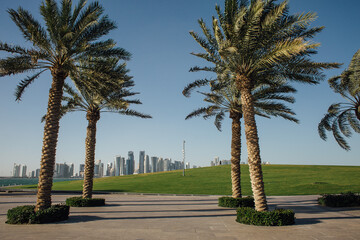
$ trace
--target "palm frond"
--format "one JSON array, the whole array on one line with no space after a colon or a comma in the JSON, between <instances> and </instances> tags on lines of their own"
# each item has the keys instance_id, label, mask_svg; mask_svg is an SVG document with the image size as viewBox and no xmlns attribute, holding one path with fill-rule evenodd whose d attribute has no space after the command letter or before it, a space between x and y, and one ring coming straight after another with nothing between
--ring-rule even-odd
<instances>
[{"instance_id":1,"label":"palm frond","mask_svg":"<svg viewBox=\"0 0 360 240\"><path fill-rule=\"evenodd\" d=\"M187 120L191 118L200 116L206 114L207 114L207 108L203 107L198 109L197 109L193 111L189 114L186 116L185 120Z\"/></svg>"},{"instance_id":2,"label":"palm frond","mask_svg":"<svg viewBox=\"0 0 360 240\"><path fill-rule=\"evenodd\" d=\"M195 88L202 87L200 86L205 86L209 84L210 80L206 79L199 79L201 80L196 80L193 82L189 84L183 89L182 94L186 97L190 97L191 93L191 91Z\"/></svg>"},{"instance_id":3,"label":"palm frond","mask_svg":"<svg viewBox=\"0 0 360 240\"><path fill-rule=\"evenodd\" d=\"M110 112L117 113L122 115L133 116L143 118L152 118L152 116L135 111L133 110L128 109L124 110L107 110L102 112Z\"/></svg>"},{"instance_id":4,"label":"palm frond","mask_svg":"<svg viewBox=\"0 0 360 240\"><path fill-rule=\"evenodd\" d=\"M217 114L216 115L214 123L216 127L219 131L223 131L221 130L222 124L222 120L223 120L225 115L223 111L221 111Z\"/></svg>"},{"instance_id":5,"label":"palm frond","mask_svg":"<svg viewBox=\"0 0 360 240\"><path fill-rule=\"evenodd\" d=\"M27 77L21 81L20 82L17 86L15 93L16 101L21 101L22 96L27 87L29 87L30 84L34 82L33 81L39 77L41 73L42 73L46 70L43 70L29 77Z\"/></svg>"}]
</instances>

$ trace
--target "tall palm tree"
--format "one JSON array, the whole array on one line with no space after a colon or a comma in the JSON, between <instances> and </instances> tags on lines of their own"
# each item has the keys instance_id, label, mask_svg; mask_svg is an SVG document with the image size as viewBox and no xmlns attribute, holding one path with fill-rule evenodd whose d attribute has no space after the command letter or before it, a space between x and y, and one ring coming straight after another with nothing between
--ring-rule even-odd
<instances>
[{"instance_id":1,"label":"tall palm tree","mask_svg":"<svg viewBox=\"0 0 360 240\"><path fill-rule=\"evenodd\" d=\"M122 48L115 48L115 43L112 39L104 40L98 40L112 30L116 28L115 23L109 20L107 16L103 14L104 10L98 2L94 2L86 6L86 0L80 0L73 9L71 0L62 0L60 5L54 0L45 0L40 7L40 12L45 22L45 27L40 24L29 12L20 7L16 10L12 9L7 10L10 16L22 33L24 38L33 45L29 48L0 42L0 51L11 52L11 56L0 60L0 76L16 74L35 71L36 73L27 77L18 84L15 95L17 100L21 100L22 95L29 85L35 81L44 71L50 70L52 77L52 82L49 94L46 123L45 121L43 144L37 198L36 211L45 209L51 206L51 192L59 125L61 101L65 79L71 74L79 70L79 61L92 58L96 60L102 57L110 57L115 56L125 60L129 59L130 54ZM99 75L94 71L88 70L94 76Z\"/></svg>"},{"instance_id":2,"label":"tall palm tree","mask_svg":"<svg viewBox=\"0 0 360 240\"><path fill-rule=\"evenodd\" d=\"M125 64L117 65L118 59L110 58L105 61L107 62L105 66L112 69L112 74L106 79L102 79L102 84L86 84L89 83L99 83L99 81L91 76L87 73L88 66L86 66L74 76L71 76L75 83L77 91L73 89L67 84L64 85L64 90L66 94L63 98L64 104L62 107L62 115L63 115L69 112L80 111L86 112L86 119L88 120L87 133L85 143L85 166L83 190L82 198L92 198L93 181L94 173L95 148L96 140L96 125L100 118L100 114L103 112L109 112L144 118L151 118L151 116L129 109L130 104L141 104L140 100L129 100L125 98L139 94L135 92L131 92L130 88L134 86L133 80L126 73L129 71L125 69ZM99 68L94 68L100 73L103 69L104 64L100 64Z\"/></svg>"},{"instance_id":3,"label":"tall palm tree","mask_svg":"<svg viewBox=\"0 0 360 240\"><path fill-rule=\"evenodd\" d=\"M307 41L324 28L318 27L309 28L310 24L317 16L313 13L290 15L287 1L277 4L272 0L253 0L249 3L245 0L225 0L225 9L222 13L220 7L216 6L218 18L213 17L212 30L207 27L202 19L198 21L205 37L204 38L193 32L189 32L193 37L207 53L194 53L192 54L214 64L216 69L225 69L233 75L230 79L232 85L240 92L249 160L249 168L256 211L264 211L268 210L264 187L257 128L255 117L254 99L252 93L253 87L260 83L271 85L275 82L290 80L313 84L318 83L323 77L321 70L340 66L336 63L322 63L314 62L310 59L310 55L315 54L318 44ZM208 71L213 69L200 67L194 69Z\"/></svg>"},{"instance_id":4,"label":"tall palm tree","mask_svg":"<svg viewBox=\"0 0 360 240\"><path fill-rule=\"evenodd\" d=\"M360 49L354 55L347 70L343 71L341 75L332 78L328 80L330 86L334 92L339 94L349 102L338 103L332 104L329 108L327 113L320 122L318 126L319 135L323 140L327 139L326 131L332 132L335 139L340 146L341 147L346 150L350 150L350 147L342 135L342 134L346 137L351 137L352 134L351 129L360 134Z\"/></svg>"},{"instance_id":5,"label":"tall palm tree","mask_svg":"<svg viewBox=\"0 0 360 240\"><path fill-rule=\"evenodd\" d=\"M231 156L231 169L232 191L232 198L242 198L241 187L241 172L240 168L241 146L241 128L242 108L239 93L236 88L232 88L227 86L208 93L199 92L205 96L204 101L211 103L207 107L203 107L195 110L186 117L186 120L196 116L203 116L204 119L215 116L215 121L214 123L218 130L221 131L221 123L227 112L232 120ZM255 113L260 116L268 118L271 116L279 116L292 121L297 122L299 121L292 116L296 114L283 104L278 102L278 100L293 103L295 98L283 94L297 92L294 88L286 85L270 86L261 85L254 88L253 90ZM190 91L197 85L191 82L191 87L185 87L183 94L186 96L190 96Z\"/></svg>"}]
</instances>

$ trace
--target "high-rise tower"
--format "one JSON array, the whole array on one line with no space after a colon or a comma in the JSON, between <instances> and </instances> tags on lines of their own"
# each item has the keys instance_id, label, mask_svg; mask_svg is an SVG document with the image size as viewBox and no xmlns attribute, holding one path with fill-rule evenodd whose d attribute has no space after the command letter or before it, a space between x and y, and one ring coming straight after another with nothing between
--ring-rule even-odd
<instances>
[{"instance_id":1,"label":"high-rise tower","mask_svg":"<svg viewBox=\"0 0 360 240\"><path fill-rule=\"evenodd\" d=\"M144 169L145 155L145 151L140 151L139 156L139 169L138 173L140 174L144 173Z\"/></svg>"},{"instance_id":2,"label":"high-rise tower","mask_svg":"<svg viewBox=\"0 0 360 240\"><path fill-rule=\"evenodd\" d=\"M120 176L120 167L121 157L122 156L118 155L116 156L115 157L115 176Z\"/></svg>"},{"instance_id":3,"label":"high-rise tower","mask_svg":"<svg viewBox=\"0 0 360 240\"><path fill-rule=\"evenodd\" d=\"M157 164L158 158L156 157L151 157L151 166L152 164L151 168L151 172L156 172L157 170Z\"/></svg>"},{"instance_id":4,"label":"high-rise tower","mask_svg":"<svg viewBox=\"0 0 360 240\"><path fill-rule=\"evenodd\" d=\"M150 173L151 171L150 166L149 155L146 155L144 167L144 172L146 173Z\"/></svg>"},{"instance_id":5,"label":"high-rise tower","mask_svg":"<svg viewBox=\"0 0 360 240\"><path fill-rule=\"evenodd\" d=\"M135 168L134 155L132 151L129 151L128 154L128 158L126 162L126 169L127 175L132 175L134 172Z\"/></svg>"}]
</instances>

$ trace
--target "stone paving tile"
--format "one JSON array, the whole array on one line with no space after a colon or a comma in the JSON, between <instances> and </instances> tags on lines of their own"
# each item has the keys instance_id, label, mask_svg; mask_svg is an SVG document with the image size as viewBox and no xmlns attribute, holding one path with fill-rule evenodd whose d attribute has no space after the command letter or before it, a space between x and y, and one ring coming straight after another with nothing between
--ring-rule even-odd
<instances>
[{"instance_id":1,"label":"stone paving tile","mask_svg":"<svg viewBox=\"0 0 360 240\"><path fill-rule=\"evenodd\" d=\"M171 196L125 195L114 194L95 196L96 197L105 197L107 205L103 207L85 208L71 208L70 218L66 221L52 224L36 225L11 225L5 224L7 210L16 206L34 204L36 199L35 194L8 194L0 193L0 240L15 239L138 239L150 240L155 239L249 239L253 240L260 239L312 239L316 240L335 239L360 239L360 208L333 209L316 206L316 196L268 197L270 208L278 207L295 209L296 215L296 224L292 226L276 227L249 226L235 222L236 214L235 209L225 209L217 206L217 196ZM52 196L54 203L65 202L66 198L75 195L56 194Z\"/></svg>"}]
</instances>

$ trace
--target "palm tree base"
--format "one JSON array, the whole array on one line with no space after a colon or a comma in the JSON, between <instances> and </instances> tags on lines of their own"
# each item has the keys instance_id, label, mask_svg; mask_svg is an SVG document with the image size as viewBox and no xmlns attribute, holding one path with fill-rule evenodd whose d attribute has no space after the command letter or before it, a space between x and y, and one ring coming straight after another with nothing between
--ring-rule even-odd
<instances>
[{"instance_id":1,"label":"palm tree base","mask_svg":"<svg viewBox=\"0 0 360 240\"><path fill-rule=\"evenodd\" d=\"M73 197L66 199L66 204L67 206L76 207L89 207L104 206L105 204L105 199L101 198L88 198L76 197Z\"/></svg>"},{"instance_id":2,"label":"palm tree base","mask_svg":"<svg viewBox=\"0 0 360 240\"><path fill-rule=\"evenodd\" d=\"M65 205L57 204L59 205L54 205L44 210L39 210L35 212L35 206L31 205L19 206L8 210L7 215L7 219L6 224L39 224L57 222L67 220L69 215L69 211L70 207Z\"/></svg>"},{"instance_id":3,"label":"palm tree base","mask_svg":"<svg viewBox=\"0 0 360 240\"><path fill-rule=\"evenodd\" d=\"M287 209L277 209L270 211L258 211L252 208L246 207L241 207L237 209L237 217L236 221L240 223L251 225L266 226L278 226L291 225L295 224L295 214L293 210Z\"/></svg>"}]
</instances>

